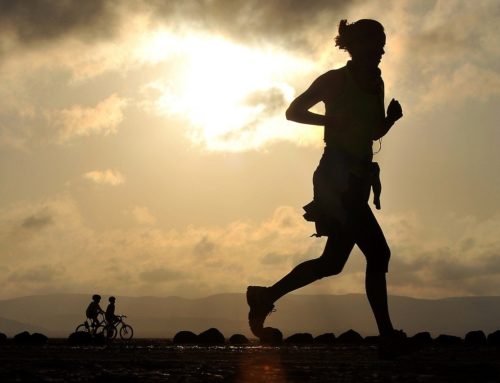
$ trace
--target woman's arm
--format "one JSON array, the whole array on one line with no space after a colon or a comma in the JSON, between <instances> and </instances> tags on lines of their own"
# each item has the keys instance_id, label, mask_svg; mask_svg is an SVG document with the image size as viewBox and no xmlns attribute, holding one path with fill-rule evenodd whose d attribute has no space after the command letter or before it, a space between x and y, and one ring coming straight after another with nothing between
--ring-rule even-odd
<instances>
[{"instance_id":1,"label":"woman's arm","mask_svg":"<svg viewBox=\"0 0 500 383\"><path fill-rule=\"evenodd\" d=\"M311 112L309 109L318 103L325 100L327 91L331 93L335 91L338 87L335 86L335 78L337 77L331 74L335 71L330 71L317 78L306 91L297 97L290 105L286 111L286 116L287 120L305 124L325 126L327 118L323 115Z\"/></svg>"},{"instance_id":2,"label":"woman's arm","mask_svg":"<svg viewBox=\"0 0 500 383\"><path fill-rule=\"evenodd\" d=\"M373 140L377 140L383 137L387 133L397 120L399 120L403 115L401 106L397 100L392 99L388 107L387 111L387 115L384 120L382 124L376 130L374 135Z\"/></svg>"}]
</instances>

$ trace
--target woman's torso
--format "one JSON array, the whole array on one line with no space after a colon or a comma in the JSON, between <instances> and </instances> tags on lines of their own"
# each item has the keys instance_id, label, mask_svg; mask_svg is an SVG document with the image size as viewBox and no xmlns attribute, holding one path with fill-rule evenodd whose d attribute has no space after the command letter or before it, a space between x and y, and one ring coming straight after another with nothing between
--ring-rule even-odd
<instances>
[{"instance_id":1,"label":"woman's torso","mask_svg":"<svg viewBox=\"0 0 500 383\"><path fill-rule=\"evenodd\" d=\"M342 89L333 96L325 100L325 114L336 118L327 120L331 121L339 120L338 126L332 126L328 123L325 127L325 143L328 150L340 151L354 166L353 172L357 174L362 163L370 163L373 157L372 150L374 131L384 121L383 87L383 83L380 77L380 84L374 92L369 92L358 85L348 65L338 70L337 76L342 76L340 83ZM359 162L359 166L354 165Z\"/></svg>"}]
</instances>

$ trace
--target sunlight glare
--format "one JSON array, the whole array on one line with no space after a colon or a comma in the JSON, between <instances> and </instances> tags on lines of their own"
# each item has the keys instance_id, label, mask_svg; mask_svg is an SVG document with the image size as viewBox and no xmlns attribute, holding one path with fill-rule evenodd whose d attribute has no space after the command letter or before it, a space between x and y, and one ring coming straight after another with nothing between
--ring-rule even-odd
<instances>
[{"instance_id":1,"label":"sunlight glare","mask_svg":"<svg viewBox=\"0 0 500 383\"><path fill-rule=\"evenodd\" d=\"M238 151L258 148L269 142L281 139L299 141L312 132L303 130L304 137L294 137L298 130L282 128L285 124L284 111L295 95L295 90L289 83L291 78L310 71L313 66L312 62L294 57L279 51L270 49L255 49L232 42L219 37L192 34L185 36L177 36L164 31L151 37L148 44L142 45L141 52L146 60L155 63L174 55L178 63L174 77L169 67L169 76L148 85L161 94L156 100L155 105L158 113L184 119L189 122L189 136L193 142L200 144L211 150Z\"/></svg>"}]
</instances>

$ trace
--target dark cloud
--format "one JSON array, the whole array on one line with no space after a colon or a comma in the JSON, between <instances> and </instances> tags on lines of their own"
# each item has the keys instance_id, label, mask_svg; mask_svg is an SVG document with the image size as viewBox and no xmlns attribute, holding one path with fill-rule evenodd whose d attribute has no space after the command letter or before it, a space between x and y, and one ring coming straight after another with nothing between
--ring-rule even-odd
<instances>
[{"instance_id":1,"label":"dark cloud","mask_svg":"<svg viewBox=\"0 0 500 383\"><path fill-rule=\"evenodd\" d=\"M207 237L203 237L201 240L196 243L194 247L193 252L195 255L206 256L211 255L214 251L216 247L216 244L208 239Z\"/></svg>"},{"instance_id":2,"label":"dark cloud","mask_svg":"<svg viewBox=\"0 0 500 383\"><path fill-rule=\"evenodd\" d=\"M245 104L252 107L260 107L261 109L259 113L254 118L254 119L245 125L238 129L234 129L220 136L219 139L226 142L237 141L246 134L253 133L259 126L262 122L269 118L274 116L283 111L285 105L287 105L287 102L283 93L279 88L270 88L268 89L259 90L249 94L244 101Z\"/></svg>"},{"instance_id":3,"label":"dark cloud","mask_svg":"<svg viewBox=\"0 0 500 383\"><path fill-rule=\"evenodd\" d=\"M30 230L38 230L47 226L53 224L53 218L49 213L45 212L41 212L30 216L24 219L21 224L22 228Z\"/></svg>"},{"instance_id":4,"label":"dark cloud","mask_svg":"<svg viewBox=\"0 0 500 383\"><path fill-rule=\"evenodd\" d=\"M75 0L0 0L0 32L3 37L13 37L22 44L29 44L69 37L77 37L91 40L112 35L119 22L119 14L116 9L118 3L102 0L87 0L83 1Z\"/></svg>"},{"instance_id":5,"label":"dark cloud","mask_svg":"<svg viewBox=\"0 0 500 383\"><path fill-rule=\"evenodd\" d=\"M345 17L346 10L362 0L287 0L273 1L251 0L145 0L141 2L129 0L117 2L109 0L21 0L0 0L0 32L5 36L13 36L20 42L26 44L58 39L69 36L92 40L96 38L100 39L113 34L122 21L126 21L126 15L141 12L150 12L158 21L176 29L185 27L202 29L238 40L262 42L268 40L273 43L281 42L291 46L304 48L311 43L309 35L310 30L326 29L326 34L334 35L339 21Z\"/></svg>"},{"instance_id":6,"label":"dark cloud","mask_svg":"<svg viewBox=\"0 0 500 383\"><path fill-rule=\"evenodd\" d=\"M474 294L479 292L483 293L487 291L486 286L491 287L490 291L494 291L498 287L491 285L491 280L496 280L500 272L500 249L479 255L473 259L469 256L457 257L456 251L446 248L441 248L429 253L415 253L411 259L403 259L397 255L398 251L393 251L390 264L390 283L395 286L404 287L415 287L428 285L433 287L454 290L460 293Z\"/></svg>"},{"instance_id":7,"label":"dark cloud","mask_svg":"<svg viewBox=\"0 0 500 383\"><path fill-rule=\"evenodd\" d=\"M263 118L267 117L272 116L281 111L282 111L287 102L283 93L280 89L276 88L269 88L271 89L259 90L254 92L247 96L245 100L246 104L250 106L262 106L263 109L259 117Z\"/></svg>"},{"instance_id":8,"label":"dark cloud","mask_svg":"<svg viewBox=\"0 0 500 383\"><path fill-rule=\"evenodd\" d=\"M288 47L305 48L312 44L310 30L323 30L325 35L331 34L332 42L340 19L345 18L346 11L355 4L364 1L356 0L286 0L274 1L252 0L196 0L174 1L150 0L146 4L154 11L154 15L170 25L175 25L179 27L183 24L225 35L230 38L247 42L269 42L273 44L280 43L284 44Z\"/></svg>"},{"instance_id":9,"label":"dark cloud","mask_svg":"<svg viewBox=\"0 0 500 383\"><path fill-rule=\"evenodd\" d=\"M163 268L159 268L157 269L153 269L141 272L139 275L140 279L146 282L152 283L167 282L177 280L181 277L181 273Z\"/></svg>"},{"instance_id":10,"label":"dark cloud","mask_svg":"<svg viewBox=\"0 0 500 383\"><path fill-rule=\"evenodd\" d=\"M462 252L466 252L472 249L476 246L477 242L475 239L471 238L467 238L463 240L462 240L460 245L460 249Z\"/></svg>"}]
</instances>

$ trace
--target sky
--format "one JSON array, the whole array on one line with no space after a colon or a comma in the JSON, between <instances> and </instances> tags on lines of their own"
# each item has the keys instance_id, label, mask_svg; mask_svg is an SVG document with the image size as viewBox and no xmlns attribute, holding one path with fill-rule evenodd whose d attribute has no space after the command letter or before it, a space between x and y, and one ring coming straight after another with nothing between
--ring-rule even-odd
<instances>
[{"instance_id":1,"label":"sky","mask_svg":"<svg viewBox=\"0 0 500 383\"><path fill-rule=\"evenodd\" d=\"M0 299L36 294L63 293L200 297L220 293L244 292L247 285L271 285L301 261L320 256L326 239L310 237L315 227L302 218L302 207L312 199L312 176L323 150L322 128L288 122L283 115L289 103L323 72L344 66L350 56L333 45L340 19L374 18L384 25L387 36L386 53L380 66L385 83L386 106L392 97L400 101L404 116L383 139L381 151L374 158L381 165L382 211L375 211L392 251L388 282L389 294L426 298L472 295L500 295L500 149L499 113L500 88L499 1L379 0L279 0L124 0L120 2L99 0L0 0L0 277ZM305 294L339 294L364 292L365 259L356 248L341 276L321 280L299 291Z\"/></svg>"}]
</instances>

